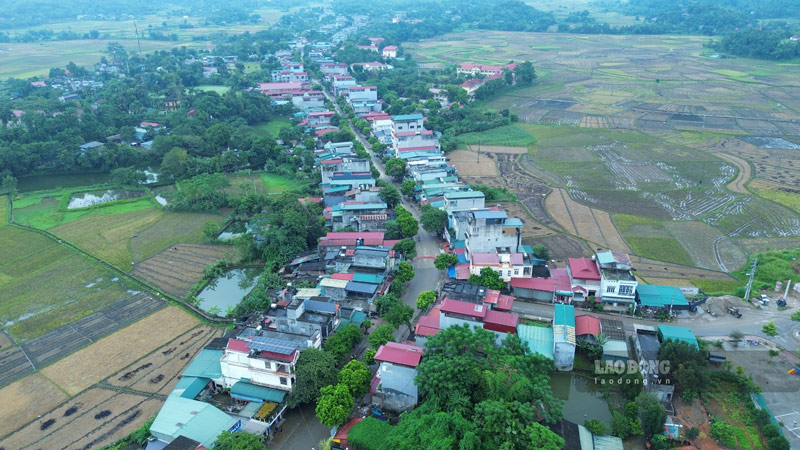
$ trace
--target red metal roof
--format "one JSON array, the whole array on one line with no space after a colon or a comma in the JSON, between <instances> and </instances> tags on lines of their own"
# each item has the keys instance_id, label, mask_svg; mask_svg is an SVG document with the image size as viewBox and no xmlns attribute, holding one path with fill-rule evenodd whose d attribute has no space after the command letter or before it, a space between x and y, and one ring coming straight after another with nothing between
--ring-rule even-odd
<instances>
[{"instance_id":1,"label":"red metal roof","mask_svg":"<svg viewBox=\"0 0 800 450\"><path fill-rule=\"evenodd\" d=\"M375 360L410 367L417 367L421 360L423 348L414 345L410 345L388 342L380 347L374 357Z\"/></svg>"},{"instance_id":2,"label":"red metal roof","mask_svg":"<svg viewBox=\"0 0 800 450\"><path fill-rule=\"evenodd\" d=\"M466 254L466 248L455 248L454 250L454 254L458 255L459 254Z\"/></svg>"},{"instance_id":3,"label":"red metal roof","mask_svg":"<svg viewBox=\"0 0 800 450\"><path fill-rule=\"evenodd\" d=\"M555 280L555 287L557 291L564 292L571 292L571 281L568 272L566 268L557 268L551 270L551 275Z\"/></svg>"},{"instance_id":4,"label":"red metal roof","mask_svg":"<svg viewBox=\"0 0 800 450\"><path fill-rule=\"evenodd\" d=\"M484 298L484 303L488 303L494 305L496 305L500 296L500 291L490 289L486 291L486 294Z\"/></svg>"},{"instance_id":5,"label":"red metal roof","mask_svg":"<svg viewBox=\"0 0 800 450\"><path fill-rule=\"evenodd\" d=\"M384 238L384 232L328 232L325 237L328 239L380 239L382 242Z\"/></svg>"},{"instance_id":6,"label":"red metal roof","mask_svg":"<svg viewBox=\"0 0 800 450\"><path fill-rule=\"evenodd\" d=\"M430 336L434 335L440 331L440 307L436 306L428 314L420 317L419 318L415 327L415 335L420 336Z\"/></svg>"},{"instance_id":7,"label":"red metal roof","mask_svg":"<svg viewBox=\"0 0 800 450\"><path fill-rule=\"evenodd\" d=\"M411 147L398 149L399 152L412 151L428 150L432 150L438 148L435 146L422 146L420 147Z\"/></svg>"},{"instance_id":8,"label":"red metal roof","mask_svg":"<svg viewBox=\"0 0 800 450\"><path fill-rule=\"evenodd\" d=\"M318 245L323 247L330 246L357 246L357 239L329 239L327 240L320 240Z\"/></svg>"},{"instance_id":9,"label":"red metal roof","mask_svg":"<svg viewBox=\"0 0 800 450\"><path fill-rule=\"evenodd\" d=\"M507 311L511 311L515 298L515 297L508 295L500 295L494 309L498 310Z\"/></svg>"},{"instance_id":10,"label":"red metal roof","mask_svg":"<svg viewBox=\"0 0 800 450\"><path fill-rule=\"evenodd\" d=\"M441 312L454 314L481 319L483 319L486 315L488 307L481 304L480 305L446 298L443 302L441 308Z\"/></svg>"},{"instance_id":11,"label":"red metal roof","mask_svg":"<svg viewBox=\"0 0 800 450\"><path fill-rule=\"evenodd\" d=\"M247 342L245 341L234 339L229 339L226 349L229 350L238 352L243 353L249 353L249 349L247 347Z\"/></svg>"},{"instance_id":12,"label":"red metal roof","mask_svg":"<svg viewBox=\"0 0 800 450\"><path fill-rule=\"evenodd\" d=\"M339 280L343 280L352 281L354 276L354 273L336 273L331 276L331 278Z\"/></svg>"},{"instance_id":13,"label":"red metal roof","mask_svg":"<svg viewBox=\"0 0 800 450\"><path fill-rule=\"evenodd\" d=\"M519 288L547 292L554 292L555 288L555 280L550 277L546 278L511 278L511 284L512 288Z\"/></svg>"},{"instance_id":14,"label":"red metal roof","mask_svg":"<svg viewBox=\"0 0 800 450\"><path fill-rule=\"evenodd\" d=\"M600 334L600 322L598 318L593 316L587 315L575 315L575 335L586 335L590 334L596 336Z\"/></svg>"},{"instance_id":15,"label":"red metal roof","mask_svg":"<svg viewBox=\"0 0 800 450\"><path fill-rule=\"evenodd\" d=\"M470 266L467 262L463 264L455 265L456 277L457 280L467 280L470 275Z\"/></svg>"},{"instance_id":16,"label":"red metal roof","mask_svg":"<svg viewBox=\"0 0 800 450\"><path fill-rule=\"evenodd\" d=\"M329 116L333 116L334 114L334 112L330 111L323 111L319 112L312 112L308 114L309 117L313 117L324 116L322 117Z\"/></svg>"},{"instance_id":17,"label":"red metal roof","mask_svg":"<svg viewBox=\"0 0 800 450\"><path fill-rule=\"evenodd\" d=\"M505 327L505 329L513 331L505 331L506 332L514 332L518 323L519 318L517 314L493 310L488 310L484 319L484 328L496 331L504 331L496 328L501 327Z\"/></svg>"},{"instance_id":18,"label":"red metal roof","mask_svg":"<svg viewBox=\"0 0 800 450\"><path fill-rule=\"evenodd\" d=\"M288 362L293 362L296 356L297 350L288 355L274 352L264 351L261 352L260 356L266 359L281 361Z\"/></svg>"},{"instance_id":19,"label":"red metal roof","mask_svg":"<svg viewBox=\"0 0 800 450\"><path fill-rule=\"evenodd\" d=\"M598 267L593 259L587 258L569 258L568 263L573 279L592 280L600 281L601 279Z\"/></svg>"},{"instance_id":20,"label":"red metal roof","mask_svg":"<svg viewBox=\"0 0 800 450\"><path fill-rule=\"evenodd\" d=\"M383 245L384 247L391 248L398 242L401 240L384 240Z\"/></svg>"},{"instance_id":21,"label":"red metal roof","mask_svg":"<svg viewBox=\"0 0 800 450\"><path fill-rule=\"evenodd\" d=\"M477 253L473 252L471 256L473 266L474 265L500 265L499 255L496 253Z\"/></svg>"}]
</instances>

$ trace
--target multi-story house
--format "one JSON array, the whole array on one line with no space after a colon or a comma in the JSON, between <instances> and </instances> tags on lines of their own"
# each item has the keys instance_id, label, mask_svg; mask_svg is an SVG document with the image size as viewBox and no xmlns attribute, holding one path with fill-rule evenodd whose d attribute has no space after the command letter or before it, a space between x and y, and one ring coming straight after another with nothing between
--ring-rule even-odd
<instances>
[{"instance_id":1,"label":"multi-story house","mask_svg":"<svg viewBox=\"0 0 800 450\"><path fill-rule=\"evenodd\" d=\"M604 303L627 308L634 303L638 283L632 272L632 266L630 258L627 254L615 251L606 250L597 252L594 258L599 267L601 276L601 283L599 295Z\"/></svg>"},{"instance_id":2,"label":"multi-story house","mask_svg":"<svg viewBox=\"0 0 800 450\"><path fill-rule=\"evenodd\" d=\"M474 76L478 75L489 76L501 74L505 68L506 69L512 71L516 68L516 64L509 64L501 66L497 65L479 65L468 63L463 63L457 69L457 75L470 75Z\"/></svg>"},{"instance_id":3,"label":"multi-story house","mask_svg":"<svg viewBox=\"0 0 800 450\"><path fill-rule=\"evenodd\" d=\"M335 114L333 111L319 111L317 112L311 112L307 114L307 119L309 127L315 127L327 125L330 125L332 119Z\"/></svg>"},{"instance_id":4,"label":"multi-story house","mask_svg":"<svg viewBox=\"0 0 800 450\"><path fill-rule=\"evenodd\" d=\"M444 208L449 214L457 211L467 211L473 209L484 209L485 205L485 195L480 191L456 191L454 192L446 192L444 195Z\"/></svg>"},{"instance_id":5,"label":"multi-story house","mask_svg":"<svg viewBox=\"0 0 800 450\"><path fill-rule=\"evenodd\" d=\"M392 149L396 158L401 153L410 151L432 153L440 153L439 141L432 130L426 130L423 125L424 117L420 114L410 114L408 115L398 115L392 117L393 122L391 132Z\"/></svg>"},{"instance_id":6,"label":"multi-story house","mask_svg":"<svg viewBox=\"0 0 800 450\"><path fill-rule=\"evenodd\" d=\"M347 73L347 65L344 63L321 63L320 66L320 71L325 75L333 75L331 74L346 75Z\"/></svg>"},{"instance_id":7,"label":"multi-story house","mask_svg":"<svg viewBox=\"0 0 800 450\"><path fill-rule=\"evenodd\" d=\"M321 184L330 184L336 174L347 173L370 173L370 162L367 158L352 157L347 156L328 160L320 161L321 180ZM361 186L352 186L356 188Z\"/></svg>"},{"instance_id":8,"label":"multi-story house","mask_svg":"<svg viewBox=\"0 0 800 450\"><path fill-rule=\"evenodd\" d=\"M417 373L416 369L420 362L424 349L418 346L391 342L380 346L374 357L375 361L380 362L380 366L371 385L376 387L371 390L374 397L380 398L384 407L397 412L407 411L416 406L418 399L418 389L414 381Z\"/></svg>"},{"instance_id":9,"label":"multi-story house","mask_svg":"<svg viewBox=\"0 0 800 450\"><path fill-rule=\"evenodd\" d=\"M519 218L509 218L503 209L491 209L459 210L450 214L450 227L456 234L451 236L446 229L446 235L451 243L455 241L465 241L467 253L474 253L496 252L498 248L509 248L515 251L522 244L521 235L523 224ZM454 196L445 193L445 198Z\"/></svg>"},{"instance_id":10,"label":"multi-story house","mask_svg":"<svg viewBox=\"0 0 800 450\"><path fill-rule=\"evenodd\" d=\"M602 297L601 286L601 282L602 278L597 264L594 257L592 258L569 258L567 267L570 277L574 295L573 301L578 302L586 301L590 297Z\"/></svg>"}]
</instances>

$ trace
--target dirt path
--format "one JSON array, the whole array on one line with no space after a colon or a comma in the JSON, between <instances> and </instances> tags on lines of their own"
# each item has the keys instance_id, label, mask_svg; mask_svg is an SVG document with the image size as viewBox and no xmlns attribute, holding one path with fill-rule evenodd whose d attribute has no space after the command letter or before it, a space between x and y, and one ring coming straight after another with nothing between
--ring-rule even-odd
<instances>
[{"instance_id":1,"label":"dirt path","mask_svg":"<svg viewBox=\"0 0 800 450\"><path fill-rule=\"evenodd\" d=\"M752 178L752 168L748 162L738 157L724 153L715 153L715 155L735 165L738 169L737 176L729 183L726 186L730 191L745 194L749 194L749 192L744 185Z\"/></svg>"}]
</instances>

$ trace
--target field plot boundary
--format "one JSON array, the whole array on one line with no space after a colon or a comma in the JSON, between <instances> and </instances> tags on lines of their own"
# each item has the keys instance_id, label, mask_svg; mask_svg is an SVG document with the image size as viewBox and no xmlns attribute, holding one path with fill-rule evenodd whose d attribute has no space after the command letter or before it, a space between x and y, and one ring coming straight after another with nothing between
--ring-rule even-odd
<instances>
[{"instance_id":1,"label":"field plot boundary","mask_svg":"<svg viewBox=\"0 0 800 450\"><path fill-rule=\"evenodd\" d=\"M751 194L746 185L752 178L752 167L750 163L738 157L725 153L714 153L714 156L717 156L729 162L738 168L738 172L734 179L729 182L726 186L727 189L733 192L744 194Z\"/></svg>"}]
</instances>

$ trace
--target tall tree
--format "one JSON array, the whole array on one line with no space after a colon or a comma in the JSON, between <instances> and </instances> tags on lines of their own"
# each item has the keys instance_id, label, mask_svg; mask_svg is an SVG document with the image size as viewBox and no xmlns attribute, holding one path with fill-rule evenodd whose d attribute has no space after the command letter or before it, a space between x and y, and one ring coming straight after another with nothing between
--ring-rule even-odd
<instances>
[{"instance_id":1,"label":"tall tree","mask_svg":"<svg viewBox=\"0 0 800 450\"><path fill-rule=\"evenodd\" d=\"M445 270L452 266L456 265L458 261L457 255L446 253L441 253L435 258L434 263L435 268L439 270Z\"/></svg>"},{"instance_id":2,"label":"tall tree","mask_svg":"<svg viewBox=\"0 0 800 450\"><path fill-rule=\"evenodd\" d=\"M296 382L288 401L289 405L293 407L299 404L316 401L320 394L321 388L334 384L337 380L337 374L336 370L337 360L333 353L312 348L301 350L295 369Z\"/></svg>"},{"instance_id":3,"label":"tall tree","mask_svg":"<svg viewBox=\"0 0 800 450\"><path fill-rule=\"evenodd\" d=\"M379 195L382 200L386 203L389 208L393 208L400 203L402 199L400 193L397 188L392 185L388 184L380 189Z\"/></svg>"},{"instance_id":4,"label":"tall tree","mask_svg":"<svg viewBox=\"0 0 800 450\"><path fill-rule=\"evenodd\" d=\"M354 405L354 399L347 385L342 384L338 384L334 386L327 386L321 389L320 394L315 411L317 416L322 424L328 427L332 427L341 425L346 421L348 416Z\"/></svg>"},{"instance_id":5,"label":"tall tree","mask_svg":"<svg viewBox=\"0 0 800 450\"><path fill-rule=\"evenodd\" d=\"M338 382L348 387L351 394L355 398L359 398L367 392L372 375L363 362L356 360L352 360L346 364L338 374Z\"/></svg>"},{"instance_id":6,"label":"tall tree","mask_svg":"<svg viewBox=\"0 0 800 450\"><path fill-rule=\"evenodd\" d=\"M265 450L265 444L260 436L241 431L232 433L224 430L217 438L214 443L214 448L222 450Z\"/></svg>"},{"instance_id":7,"label":"tall tree","mask_svg":"<svg viewBox=\"0 0 800 450\"><path fill-rule=\"evenodd\" d=\"M405 170L407 164L405 160L398 158L392 158L387 160L385 164L385 173L393 178L398 181L402 180L405 175Z\"/></svg>"},{"instance_id":8,"label":"tall tree","mask_svg":"<svg viewBox=\"0 0 800 450\"><path fill-rule=\"evenodd\" d=\"M448 225L448 218L447 213L443 210L426 205L423 209L421 217L422 228L426 231L437 234L438 236L442 236Z\"/></svg>"}]
</instances>

